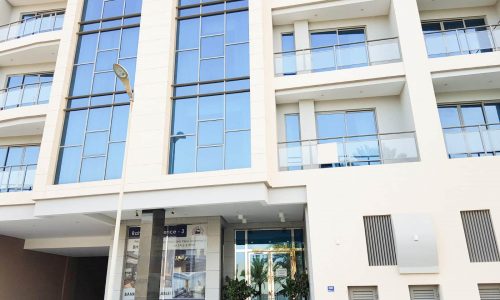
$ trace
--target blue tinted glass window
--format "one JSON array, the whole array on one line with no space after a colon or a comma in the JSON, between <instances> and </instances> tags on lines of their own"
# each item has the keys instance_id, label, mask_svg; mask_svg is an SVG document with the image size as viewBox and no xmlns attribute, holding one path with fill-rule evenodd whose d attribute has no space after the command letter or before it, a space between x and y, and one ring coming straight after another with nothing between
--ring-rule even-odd
<instances>
[{"instance_id":1,"label":"blue tinted glass window","mask_svg":"<svg viewBox=\"0 0 500 300\"><path fill-rule=\"evenodd\" d=\"M250 167L250 111L249 86L248 13L246 9L247 1L235 1L187 7L182 6L200 4L200 1L181 1L178 13L176 67L172 117L169 173L180 173ZM241 11L228 13L224 12L224 6L228 9L241 9ZM199 15L202 13L210 13L210 15ZM228 91L238 91L234 94Z\"/></svg>"},{"instance_id":2,"label":"blue tinted glass window","mask_svg":"<svg viewBox=\"0 0 500 300\"><path fill-rule=\"evenodd\" d=\"M248 15L248 11L244 11L240 12L231 13L227 14L226 29L226 42L229 43L247 42L249 40Z\"/></svg>"},{"instance_id":3,"label":"blue tinted glass window","mask_svg":"<svg viewBox=\"0 0 500 300\"><path fill-rule=\"evenodd\" d=\"M90 94L93 74L93 70L94 66L93 64L83 65L75 66L72 79L70 91L70 95L73 96L86 95Z\"/></svg>"},{"instance_id":4,"label":"blue tinted glass window","mask_svg":"<svg viewBox=\"0 0 500 300\"><path fill-rule=\"evenodd\" d=\"M224 78L224 59L222 58L218 58L214 59L210 59L202 60L200 64L200 81L208 81L222 79Z\"/></svg>"},{"instance_id":5,"label":"blue tinted glass window","mask_svg":"<svg viewBox=\"0 0 500 300\"><path fill-rule=\"evenodd\" d=\"M183 99L181 100L176 100L174 101L172 121L173 123L172 131L172 135L179 135L194 134L196 133L197 119L197 99Z\"/></svg>"},{"instance_id":6,"label":"blue tinted glass window","mask_svg":"<svg viewBox=\"0 0 500 300\"><path fill-rule=\"evenodd\" d=\"M224 118L224 95L216 95L218 96L200 97L199 100L199 120L221 119Z\"/></svg>"},{"instance_id":7,"label":"blue tinted glass window","mask_svg":"<svg viewBox=\"0 0 500 300\"><path fill-rule=\"evenodd\" d=\"M82 151L82 147L70 147L66 148L61 148L59 155L58 167L57 171L56 184L61 184L75 182L79 181L79 175L81 160Z\"/></svg>"},{"instance_id":8,"label":"blue tinted glass window","mask_svg":"<svg viewBox=\"0 0 500 300\"><path fill-rule=\"evenodd\" d=\"M230 132L226 133L226 143L225 164L225 168L228 169L249 168L251 164L250 162L251 152L250 135L250 131L237 131L235 132Z\"/></svg>"},{"instance_id":9,"label":"blue tinted glass window","mask_svg":"<svg viewBox=\"0 0 500 300\"><path fill-rule=\"evenodd\" d=\"M122 83L116 77L112 69L113 63L119 63L128 71L131 84L133 88L135 77L136 60L138 45L140 16L134 15L141 12L142 0L85 0L82 24L76 51L75 62L62 138L55 181L56 184L121 178L121 173L128 122L129 106L129 98ZM86 30L98 31L87 34Z\"/></svg>"},{"instance_id":10,"label":"blue tinted glass window","mask_svg":"<svg viewBox=\"0 0 500 300\"><path fill-rule=\"evenodd\" d=\"M237 93L235 94L230 94L226 95L226 130L241 130L250 129L250 97L249 93Z\"/></svg>"},{"instance_id":11,"label":"blue tinted glass window","mask_svg":"<svg viewBox=\"0 0 500 300\"><path fill-rule=\"evenodd\" d=\"M198 136L198 144L202 146L217 145L224 143L224 125L223 121L205 121L199 123Z\"/></svg>"},{"instance_id":12,"label":"blue tinted glass window","mask_svg":"<svg viewBox=\"0 0 500 300\"><path fill-rule=\"evenodd\" d=\"M299 141L301 140L300 129L300 119L299 114L287 114L289 115L285 115L285 119L286 141L288 142Z\"/></svg>"},{"instance_id":13,"label":"blue tinted glass window","mask_svg":"<svg viewBox=\"0 0 500 300\"><path fill-rule=\"evenodd\" d=\"M199 24L200 20L201 19L197 18L190 19L180 20L178 24L178 33L177 50L188 49L194 49L198 48L199 42L199 29L200 31Z\"/></svg>"},{"instance_id":14,"label":"blue tinted glass window","mask_svg":"<svg viewBox=\"0 0 500 300\"><path fill-rule=\"evenodd\" d=\"M137 52L139 36L139 27L136 27L132 28L128 28L123 30L122 37L122 44L120 50L120 58L134 57L137 56Z\"/></svg>"},{"instance_id":15,"label":"blue tinted glass window","mask_svg":"<svg viewBox=\"0 0 500 300\"><path fill-rule=\"evenodd\" d=\"M188 51L178 52L177 55L176 66L182 66L182 68L176 68L176 83L180 84L185 83L198 81L198 71L199 55L198 50Z\"/></svg>"},{"instance_id":16,"label":"blue tinted glass window","mask_svg":"<svg viewBox=\"0 0 500 300\"><path fill-rule=\"evenodd\" d=\"M333 138L346 136L345 119L345 114L341 113L321 113L316 116L318 138L322 139L327 138Z\"/></svg>"},{"instance_id":17,"label":"blue tinted glass window","mask_svg":"<svg viewBox=\"0 0 500 300\"><path fill-rule=\"evenodd\" d=\"M201 39L201 57L204 58L208 58L215 57L224 56L224 37L222 34L221 36L217 36L205 37Z\"/></svg>"},{"instance_id":18,"label":"blue tinted glass window","mask_svg":"<svg viewBox=\"0 0 500 300\"><path fill-rule=\"evenodd\" d=\"M113 143L109 145L109 150L107 158L106 173L105 179L117 179L121 178L122 172L122 164L124 155L124 151L125 143L124 142L120 143Z\"/></svg>"},{"instance_id":19,"label":"blue tinted glass window","mask_svg":"<svg viewBox=\"0 0 500 300\"><path fill-rule=\"evenodd\" d=\"M487 121L489 125L490 124L500 123L500 104L496 103L494 104L486 104L485 107L485 112L487 117Z\"/></svg>"},{"instance_id":20,"label":"blue tinted glass window","mask_svg":"<svg viewBox=\"0 0 500 300\"><path fill-rule=\"evenodd\" d=\"M346 115L346 119L347 135L350 136L365 135L369 135L376 134L377 131L374 112L370 111L363 112L348 112Z\"/></svg>"},{"instance_id":21,"label":"blue tinted glass window","mask_svg":"<svg viewBox=\"0 0 500 300\"><path fill-rule=\"evenodd\" d=\"M98 32L91 34L87 34L80 36L80 39L78 43L78 48L76 54L76 64L88 63L92 63L95 59L95 52L97 45Z\"/></svg>"},{"instance_id":22,"label":"blue tinted glass window","mask_svg":"<svg viewBox=\"0 0 500 300\"><path fill-rule=\"evenodd\" d=\"M482 106L480 105L462 105L461 108L462 115L463 121L463 125L468 126L485 124L485 121Z\"/></svg>"},{"instance_id":23,"label":"blue tinted glass window","mask_svg":"<svg viewBox=\"0 0 500 300\"><path fill-rule=\"evenodd\" d=\"M201 26L201 36L205 36L224 33L224 16L222 13L221 15L207 16L201 18L202 25Z\"/></svg>"},{"instance_id":24,"label":"blue tinted glass window","mask_svg":"<svg viewBox=\"0 0 500 300\"><path fill-rule=\"evenodd\" d=\"M170 152L171 156L170 165L170 172L175 174L180 173L195 172L196 156L196 137L192 136L183 136L181 137L172 137L171 141Z\"/></svg>"},{"instance_id":25,"label":"blue tinted glass window","mask_svg":"<svg viewBox=\"0 0 500 300\"><path fill-rule=\"evenodd\" d=\"M226 77L231 78L238 77L242 77L249 76L249 44L245 43L245 44L230 45L226 47Z\"/></svg>"},{"instance_id":26,"label":"blue tinted glass window","mask_svg":"<svg viewBox=\"0 0 500 300\"><path fill-rule=\"evenodd\" d=\"M198 151L197 167L197 171L208 171L221 170L223 167L223 147L209 147L207 148L200 148Z\"/></svg>"},{"instance_id":27,"label":"blue tinted glass window","mask_svg":"<svg viewBox=\"0 0 500 300\"><path fill-rule=\"evenodd\" d=\"M460 121L457 107L439 107L439 112L441 124L443 128L460 126Z\"/></svg>"}]
</instances>

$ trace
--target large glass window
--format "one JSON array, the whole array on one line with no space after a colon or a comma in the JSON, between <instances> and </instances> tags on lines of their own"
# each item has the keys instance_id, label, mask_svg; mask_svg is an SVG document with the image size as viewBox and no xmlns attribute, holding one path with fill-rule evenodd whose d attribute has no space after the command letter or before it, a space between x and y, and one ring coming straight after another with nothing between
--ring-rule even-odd
<instances>
[{"instance_id":1,"label":"large glass window","mask_svg":"<svg viewBox=\"0 0 500 300\"><path fill-rule=\"evenodd\" d=\"M172 117L169 173L197 172L250 167L250 106L249 83L249 45L247 1L228 1L210 5L194 1L184 1L179 1L176 64Z\"/></svg>"},{"instance_id":2,"label":"large glass window","mask_svg":"<svg viewBox=\"0 0 500 300\"><path fill-rule=\"evenodd\" d=\"M0 146L0 192L9 192L28 191L32 190L38 158L39 150L39 145L34 145L32 146L13 146L9 147L5 146Z\"/></svg>"},{"instance_id":3,"label":"large glass window","mask_svg":"<svg viewBox=\"0 0 500 300\"><path fill-rule=\"evenodd\" d=\"M380 156L380 151L378 141L378 132L376 123L375 112L371 110L365 111L350 111L320 112L316 114L317 131L318 141L320 144L332 143L336 146L329 148L333 151L335 150L338 157L338 162L331 164L320 166L323 167L336 167L366 165L375 165L381 163Z\"/></svg>"},{"instance_id":4,"label":"large glass window","mask_svg":"<svg viewBox=\"0 0 500 300\"><path fill-rule=\"evenodd\" d=\"M141 0L117 0L99 1L87 0L84 9L66 111L66 115L55 182L56 184L121 178L122 167L129 111L129 99L122 84L116 77L112 69L113 63L119 63L127 69L133 89L139 32Z\"/></svg>"},{"instance_id":5,"label":"large glass window","mask_svg":"<svg viewBox=\"0 0 500 300\"><path fill-rule=\"evenodd\" d=\"M365 28L354 28L352 29L338 29L325 31L311 32L310 36L310 40L312 51L312 70L317 72L322 71L359 67L368 65L366 42Z\"/></svg>"},{"instance_id":6,"label":"large glass window","mask_svg":"<svg viewBox=\"0 0 500 300\"><path fill-rule=\"evenodd\" d=\"M449 157L450 158L472 157L498 155L500 154L500 103L483 102L473 103L453 105L443 105L439 107L439 111L441 123L443 129Z\"/></svg>"}]
</instances>

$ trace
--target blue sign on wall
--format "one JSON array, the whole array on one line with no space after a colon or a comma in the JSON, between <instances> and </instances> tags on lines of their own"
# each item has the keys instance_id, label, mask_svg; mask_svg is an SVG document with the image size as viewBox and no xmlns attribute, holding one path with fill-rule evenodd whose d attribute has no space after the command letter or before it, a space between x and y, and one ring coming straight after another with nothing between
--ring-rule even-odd
<instances>
[{"instance_id":1,"label":"blue sign on wall","mask_svg":"<svg viewBox=\"0 0 500 300\"><path fill-rule=\"evenodd\" d=\"M334 286L328 286L327 289L329 293L331 293L335 291L335 290Z\"/></svg>"}]
</instances>

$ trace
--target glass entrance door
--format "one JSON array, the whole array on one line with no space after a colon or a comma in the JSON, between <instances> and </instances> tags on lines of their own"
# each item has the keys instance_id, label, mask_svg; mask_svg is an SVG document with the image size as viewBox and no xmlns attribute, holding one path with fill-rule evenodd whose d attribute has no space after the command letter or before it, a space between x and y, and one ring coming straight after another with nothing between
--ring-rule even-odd
<instances>
[{"instance_id":1,"label":"glass entrance door","mask_svg":"<svg viewBox=\"0 0 500 300\"><path fill-rule=\"evenodd\" d=\"M268 252L257 252L249 254L250 278L250 282L259 293L260 294L253 299L258 300L288 300L288 298L282 294L283 288L286 283L286 280L291 277L294 272L292 265L293 260L290 252L278 252L270 251Z\"/></svg>"}]
</instances>

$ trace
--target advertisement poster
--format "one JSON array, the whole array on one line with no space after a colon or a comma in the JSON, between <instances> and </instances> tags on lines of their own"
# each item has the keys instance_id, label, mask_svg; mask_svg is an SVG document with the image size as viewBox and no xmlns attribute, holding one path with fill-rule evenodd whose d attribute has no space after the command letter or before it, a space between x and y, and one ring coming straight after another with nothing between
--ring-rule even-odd
<instances>
[{"instance_id":1,"label":"advertisement poster","mask_svg":"<svg viewBox=\"0 0 500 300\"><path fill-rule=\"evenodd\" d=\"M206 224L198 224L194 225L181 225L165 226L162 262L162 269L160 287L160 299L187 299L200 300L205 299L206 267L206 249L207 245ZM137 274L137 267L139 251L140 231L140 227L129 227L125 266L124 267L123 300L131 300L135 299L135 282Z\"/></svg>"}]
</instances>

